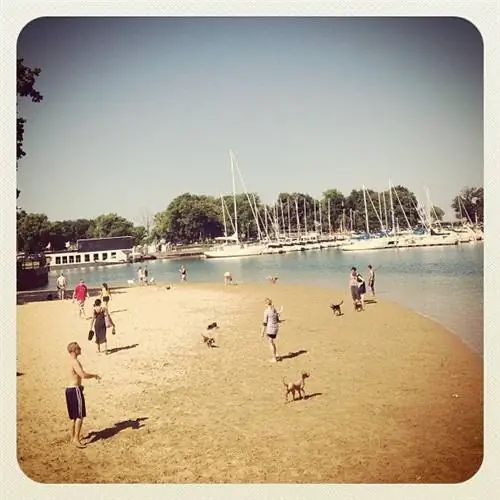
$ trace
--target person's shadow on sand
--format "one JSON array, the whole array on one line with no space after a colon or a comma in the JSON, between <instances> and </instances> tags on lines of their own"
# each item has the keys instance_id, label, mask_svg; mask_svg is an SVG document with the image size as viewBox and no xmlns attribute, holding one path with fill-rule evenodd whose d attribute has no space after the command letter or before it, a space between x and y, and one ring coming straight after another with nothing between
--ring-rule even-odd
<instances>
[{"instance_id":1,"label":"person's shadow on sand","mask_svg":"<svg viewBox=\"0 0 500 500\"><path fill-rule=\"evenodd\" d=\"M305 395L303 399L305 400L318 396L322 395L322 393L320 392L315 392L317 393L307 394Z\"/></svg>"},{"instance_id":2,"label":"person's shadow on sand","mask_svg":"<svg viewBox=\"0 0 500 500\"><path fill-rule=\"evenodd\" d=\"M131 345L125 346L108 349L108 355L124 350L126 350L134 348L138 346L140 344L133 344Z\"/></svg>"},{"instance_id":3,"label":"person's shadow on sand","mask_svg":"<svg viewBox=\"0 0 500 500\"><path fill-rule=\"evenodd\" d=\"M148 419L148 417L140 417L134 420L127 420L115 423L113 427L109 427L99 431L93 432L95 431L90 432L85 438L87 440L87 444L93 443L99 440L102 440L110 438L114 436L122 430L130 428L136 430L145 426L139 423Z\"/></svg>"},{"instance_id":4,"label":"person's shadow on sand","mask_svg":"<svg viewBox=\"0 0 500 500\"><path fill-rule=\"evenodd\" d=\"M307 353L307 350L301 349L301 350L290 352L287 354L280 356L280 361L286 359L290 359L301 355Z\"/></svg>"}]
</instances>

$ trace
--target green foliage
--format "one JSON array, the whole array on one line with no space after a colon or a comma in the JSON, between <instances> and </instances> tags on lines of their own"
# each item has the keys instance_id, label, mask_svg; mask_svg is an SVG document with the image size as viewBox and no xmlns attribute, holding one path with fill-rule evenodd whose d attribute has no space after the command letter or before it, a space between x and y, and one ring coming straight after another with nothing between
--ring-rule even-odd
<instances>
[{"instance_id":1,"label":"green foliage","mask_svg":"<svg viewBox=\"0 0 500 500\"><path fill-rule=\"evenodd\" d=\"M431 210L431 217L432 221L442 221L444 216L444 210L437 206L433 206Z\"/></svg>"},{"instance_id":2,"label":"green foliage","mask_svg":"<svg viewBox=\"0 0 500 500\"><path fill-rule=\"evenodd\" d=\"M474 223L484 223L484 190L482 187L478 188L472 187L474 188L465 187L452 201L451 207L454 211L457 219L468 221L469 219Z\"/></svg>"},{"instance_id":3,"label":"green foliage","mask_svg":"<svg viewBox=\"0 0 500 500\"><path fill-rule=\"evenodd\" d=\"M224 234L223 204L225 212L227 234L232 235L234 231L234 208L232 195L223 197L224 203L217 197L185 193L173 199L164 212L156 213L150 237L144 226L137 226L115 213L101 215L93 220L83 219L50 222L45 214L29 214L22 210L17 212L17 240L18 250L31 252L44 250L50 241L52 250L63 250L67 241L74 243L79 239L130 235L134 237L134 244L139 245L163 238L174 243L186 243L203 242ZM303 235L306 221L308 232L319 228L320 213L323 233L328 232L328 203L330 199L330 219L333 231L338 231L344 214L346 230L352 226L355 230L366 231L363 190L352 190L348 198L336 189L329 189L324 192L321 200L316 200L306 193L280 193L275 204L265 207L256 194L237 194L236 199L238 214L238 227L240 239L254 238L265 235L266 216L269 235L275 238L273 223L277 219L281 233L296 233L298 228ZM415 195L404 186L397 186L392 189L395 226L405 230L409 224L412 228L420 222ZM380 231L382 225L392 230L389 191L377 192L367 188L366 198L370 232ZM454 199L452 205L458 217L466 219L466 212L473 222L483 222L483 188L466 188ZM430 212L439 221L445 213L437 206ZM259 221L259 229L255 220L256 214Z\"/></svg>"},{"instance_id":4,"label":"green foliage","mask_svg":"<svg viewBox=\"0 0 500 500\"><path fill-rule=\"evenodd\" d=\"M32 102L39 102L44 98L35 88L36 78L41 74L41 68L36 68L32 69L24 65L22 58L17 58L17 94L18 98L26 97L30 98ZM25 151L23 149L24 134L26 121L23 117L17 116L17 160L19 160L26 155ZM17 188L17 198L20 192Z\"/></svg>"},{"instance_id":5,"label":"green foliage","mask_svg":"<svg viewBox=\"0 0 500 500\"><path fill-rule=\"evenodd\" d=\"M108 214L104 214L97 217L94 221L92 232L92 237L96 238L126 236L132 235L133 229L134 228L133 223L120 216L115 213Z\"/></svg>"},{"instance_id":6,"label":"green foliage","mask_svg":"<svg viewBox=\"0 0 500 500\"><path fill-rule=\"evenodd\" d=\"M42 251L44 250L49 241L49 238L51 226L46 215L35 213L30 214L20 210L17 214L17 247L19 251L31 253Z\"/></svg>"}]
</instances>

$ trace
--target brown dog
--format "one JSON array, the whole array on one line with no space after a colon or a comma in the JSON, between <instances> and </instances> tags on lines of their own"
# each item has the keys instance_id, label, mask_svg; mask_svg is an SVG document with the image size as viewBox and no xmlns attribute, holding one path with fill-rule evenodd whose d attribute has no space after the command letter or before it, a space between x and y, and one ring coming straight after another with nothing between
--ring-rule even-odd
<instances>
[{"instance_id":1,"label":"brown dog","mask_svg":"<svg viewBox=\"0 0 500 500\"><path fill-rule=\"evenodd\" d=\"M209 337L202 334L203 343L205 343L209 348L213 347L215 343L215 339L213 337Z\"/></svg>"},{"instance_id":2,"label":"brown dog","mask_svg":"<svg viewBox=\"0 0 500 500\"><path fill-rule=\"evenodd\" d=\"M295 400L295 394L297 391L300 399L305 397L305 392L304 388L305 384L305 379L310 377L310 373L306 372L301 372L301 378L293 382L286 382L284 377L283 379L283 383L285 387L285 404L288 403L288 393L292 393L293 400Z\"/></svg>"},{"instance_id":3,"label":"brown dog","mask_svg":"<svg viewBox=\"0 0 500 500\"><path fill-rule=\"evenodd\" d=\"M342 314L341 307L343 303L343 299L339 304L334 304L332 303L329 307L331 308L333 313L337 316L341 316Z\"/></svg>"}]
</instances>

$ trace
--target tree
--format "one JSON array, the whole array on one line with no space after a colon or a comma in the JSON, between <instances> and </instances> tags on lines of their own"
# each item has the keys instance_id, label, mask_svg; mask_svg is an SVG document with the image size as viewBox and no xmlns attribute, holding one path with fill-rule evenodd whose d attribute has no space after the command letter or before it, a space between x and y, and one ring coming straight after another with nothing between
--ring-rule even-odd
<instances>
[{"instance_id":1,"label":"tree","mask_svg":"<svg viewBox=\"0 0 500 500\"><path fill-rule=\"evenodd\" d=\"M457 219L468 221L474 223L484 223L484 191L483 187L478 188L472 187L474 188L465 187L453 200L451 206L456 214Z\"/></svg>"},{"instance_id":2,"label":"tree","mask_svg":"<svg viewBox=\"0 0 500 500\"><path fill-rule=\"evenodd\" d=\"M120 216L115 213L108 214L104 214L97 217L94 221L93 229L91 237L100 238L107 237L128 236L132 235L134 226L133 223Z\"/></svg>"},{"instance_id":3,"label":"tree","mask_svg":"<svg viewBox=\"0 0 500 500\"><path fill-rule=\"evenodd\" d=\"M27 97L31 98L31 102L38 102L42 101L43 97L35 88L36 78L41 74L41 68L36 68L32 69L24 65L24 61L23 58L17 58L17 94L18 98ZM23 149L24 134L26 119L25 119L17 115L17 161L18 161L27 154ZM16 191L16 197L18 197L20 193L18 188ZM16 162L16 170L18 166Z\"/></svg>"},{"instance_id":4,"label":"tree","mask_svg":"<svg viewBox=\"0 0 500 500\"><path fill-rule=\"evenodd\" d=\"M164 212L157 213L154 217L154 226L153 233L156 237L163 238L170 241L187 243L222 235L222 214L220 205L214 197L202 195L194 195L190 193L185 193L173 199Z\"/></svg>"},{"instance_id":5,"label":"tree","mask_svg":"<svg viewBox=\"0 0 500 500\"><path fill-rule=\"evenodd\" d=\"M50 224L46 215L37 213L29 214L22 210L17 212L17 250L28 253L33 253L43 251L46 247L49 241L50 229Z\"/></svg>"},{"instance_id":6,"label":"tree","mask_svg":"<svg viewBox=\"0 0 500 500\"><path fill-rule=\"evenodd\" d=\"M323 192L322 209L322 220L328 222L328 217L330 214L330 221L333 231L336 227L340 227L345 211L346 198L341 192L336 189L329 189Z\"/></svg>"},{"instance_id":7,"label":"tree","mask_svg":"<svg viewBox=\"0 0 500 500\"><path fill-rule=\"evenodd\" d=\"M442 221L442 220L444 216L444 210L437 206L433 206L431 210L431 217L432 221Z\"/></svg>"},{"instance_id":8,"label":"tree","mask_svg":"<svg viewBox=\"0 0 500 500\"><path fill-rule=\"evenodd\" d=\"M135 246L138 246L144 243L146 239L147 235L146 227L142 226L134 226L131 234L133 237Z\"/></svg>"}]
</instances>

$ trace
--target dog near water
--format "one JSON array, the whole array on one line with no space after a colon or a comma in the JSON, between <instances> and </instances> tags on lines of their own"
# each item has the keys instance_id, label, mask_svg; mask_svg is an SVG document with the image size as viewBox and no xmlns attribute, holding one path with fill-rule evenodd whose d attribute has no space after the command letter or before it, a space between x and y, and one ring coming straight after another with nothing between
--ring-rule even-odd
<instances>
[{"instance_id":1,"label":"dog near water","mask_svg":"<svg viewBox=\"0 0 500 500\"><path fill-rule=\"evenodd\" d=\"M131 279L127 280L128 287L129 286L133 286L135 283L133 279Z\"/></svg>"},{"instance_id":2,"label":"dog near water","mask_svg":"<svg viewBox=\"0 0 500 500\"><path fill-rule=\"evenodd\" d=\"M301 373L301 377L295 381L291 382L286 382L284 377L283 380L283 384L285 387L285 404L289 403L288 402L288 394L292 393L293 400L296 400L295 394L298 393L299 399L305 398L305 389L304 391L305 383L305 379L310 377L310 373L305 371Z\"/></svg>"},{"instance_id":3,"label":"dog near water","mask_svg":"<svg viewBox=\"0 0 500 500\"><path fill-rule=\"evenodd\" d=\"M341 307L343 303L343 301L342 301L338 304L333 304L333 303L329 306L332 310L333 314L336 316L341 316L342 314Z\"/></svg>"},{"instance_id":4,"label":"dog near water","mask_svg":"<svg viewBox=\"0 0 500 500\"><path fill-rule=\"evenodd\" d=\"M356 300L354 304L354 308L355 312L365 311L364 310L363 305L361 301L360 300Z\"/></svg>"}]
</instances>

